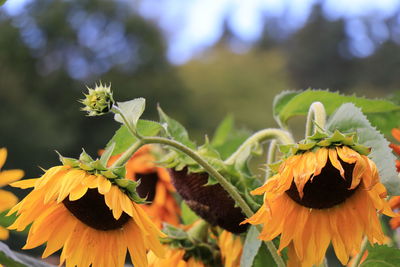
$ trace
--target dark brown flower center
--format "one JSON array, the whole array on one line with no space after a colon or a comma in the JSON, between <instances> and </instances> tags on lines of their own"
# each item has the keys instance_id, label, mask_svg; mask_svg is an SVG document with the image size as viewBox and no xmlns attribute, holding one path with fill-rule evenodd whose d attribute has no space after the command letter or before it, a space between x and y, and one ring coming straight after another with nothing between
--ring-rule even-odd
<instances>
[{"instance_id":1,"label":"dark brown flower center","mask_svg":"<svg viewBox=\"0 0 400 267\"><path fill-rule=\"evenodd\" d=\"M245 215L241 212L241 208L235 207L235 202L219 184L208 186L204 186L208 181L208 173L188 173L186 168L181 171L169 170L173 184L188 206L198 215L212 225L217 225L233 233L240 233L245 232L248 226L247 224L241 225L239 224L245 219Z\"/></svg>"},{"instance_id":2,"label":"dark brown flower center","mask_svg":"<svg viewBox=\"0 0 400 267\"><path fill-rule=\"evenodd\" d=\"M135 175L140 179L140 185L136 188L137 192L141 198L146 198L148 202L149 201L153 201L155 197L156 191L156 185L158 180L158 176L157 173L153 172L154 173L142 174L139 173Z\"/></svg>"},{"instance_id":3,"label":"dark brown flower center","mask_svg":"<svg viewBox=\"0 0 400 267\"><path fill-rule=\"evenodd\" d=\"M332 165L329 158L326 165L322 170L320 174L314 177L311 182L311 178L305 185L303 190L304 194L303 198L300 197L294 182L292 182L290 189L286 191L286 194L297 203L307 208L322 209L330 208L343 202L353 194L357 188L349 190L352 182L352 175L354 167L354 164L348 164L339 159L340 162L345 172L345 179L340 176L340 172Z\"/></svg>"},{"instance_id":4,"label":"dark brown flower center","mask_svg":"<svg viewBox=\"0 0 400 267\"><path fill-rule=\"evenodd\" d=\"M121 228L131 217L127 214L123 212L121 216L117 221L113 216L112 212L105 203L104 197L102 194L98 193L97 189L88 189L87 193L81 198L75 201L70 201L67 196L63 201L63 203L65 206L75 217L88 226L95 229L105 231L109 230L113 230Z\"/></svg>"}]
</instances>

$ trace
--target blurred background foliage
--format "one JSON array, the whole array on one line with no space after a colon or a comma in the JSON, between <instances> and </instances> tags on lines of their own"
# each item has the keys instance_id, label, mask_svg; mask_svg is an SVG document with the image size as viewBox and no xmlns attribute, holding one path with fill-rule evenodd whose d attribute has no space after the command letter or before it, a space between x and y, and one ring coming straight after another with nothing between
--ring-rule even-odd
<instances>
[{"instance_id":1,"label":"blurred background foliage","mask_svg":"<svg viewBox=\"0 0 400 267\"><path fill-rule=\"evenodd\" d=\"M239 127L252 130L277 126L272 117L272 101L274 96L284 90L315 88L329 89L347 94L381 98L389 96L400 104L400 0L384 0L382 9L376 9L378 1L359 0L351 7L352 2L323 0L292 1L288 0L274 1L254 0L250 1L216 0L211 1L161 0L67 0L60 1L44 0L9 0L0 10L0 147L7 147L10 152L4 169L19 168L25 170L27 177L38 177L42 172L38 167L48 168L59 163L54 149L66 156L77 157L83 146L92 156L105 145L119 126L110 116L89 118L81 111L79 101L86 86L93 87L96 82L112 83L116 100L123 101L138 97L146 97L147 105L144 118L157 120L156 110L157 102L171 116L186 126L195 140L202 142L205 134L212 134L219 121L229 114L234 116ZM20 248L24 239L14 234L8 242L14 248ZM261 9L256 5L263 2L274 3L282 9ZM205 29L207 25L215 33L205 38ZM303 120L294 120L293 128L298 129ZM243 28L237 26L237 17L242 25L251 25ZM218 10L219 20L211 16ZM296 10L303 14L296 17ZM223 3L224 9L217 9Z\"/></svg>"},{"instance_id":2,"label":"blurred background foliage","mask_svg":"<svg viewBox=\"0 0 400 267\"><path fill-rule=\"evenodd\" d=\"M158 102L171 116L184 124L200 143L206 133L211 134L219 121L228 114L233 114L239 126L253 130L275 126L271 112L272 97L283 90L314 88L328 88L348 94L356 93L370 97L384 97L395 94L400 83L400 4L386 16L370 15L331 18L326 11L332 1L307 1L310 9L303 23L289 20L287 16L262 16L258 23L262 30L256 38L245 40L229 22L229 10L222 16L221 31L217 38L181 61L171 58L171 50L179 56L179 48L173 41L174 32L180 30L184 21L173 24L163 23L163 15L169 14L167 8L174 3L173 13L179 12L179 5L189 5L183 0L163 0L156 3L152 0L132 1L84 0L54 1L48 0L26 1L9 0L0 10L0 145L9 148L9 156L5 168L24 168L27 177L37 177L41 172L38 166L47 168L58 163L54 149L66 156L77 156L83 147L93 155L104 146L119 126L110 117L88 118L80 111L78 102L86 86L93 87L96 81L112 82L116 100L122 101L141 96L147 99L146 119L156 119L156 106ZM158 5L159 14L155 10L150 17L148 11Z\"/></svg>"}]
</instances>

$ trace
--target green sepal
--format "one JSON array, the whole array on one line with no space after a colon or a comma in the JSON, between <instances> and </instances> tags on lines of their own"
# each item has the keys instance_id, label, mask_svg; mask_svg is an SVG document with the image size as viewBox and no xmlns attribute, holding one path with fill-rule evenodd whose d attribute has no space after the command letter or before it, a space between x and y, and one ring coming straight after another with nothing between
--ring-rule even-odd
<instances>
[{"instance_id":1,"label":"green sepal","mask_svg":"<svg viewBox=\"0 0 400 267\"><path fill-rule=\"evenodd\" d=\"M340 132L337 130L335 130L333 134L333 135L326 139L327 140L331 142L332 143L336 142L340 142L345 139L345 135L344 135Z\"/></svg>"},{"instance_id":2,"label":"green sepal","mask_svg":"<svg viewBox=\"0 0 400 267\"><path fill-rule=\"evenodd\" d=\"M327 147L331 145L331 142L329 140L325 139L326 140L322 140L317 143L318 146L323 147Z\"/></svg>"},{"instance_id":3,"label":"green sepal","mask_svg":"<svg viewBox=\"0 0 400 267\"><path fill-rule=\"evenodd\" d=\"M125 177L126 175L126 167L124 166L120 166L115 168L114 169L113 167L112 172L119 177Z\"/></svg>"},{"instance_id":4,"label":"green sepal","mask_svg":"<svg viewBox=\"0 0 400 267\"><path fill-rule=\"evenodd\" d=\"M72 158L67 157L63 157L58 151L55 152L58 154L60 162L65 166L70 166L74 168L79 166L79 160Z\"/></svg>"},{"instance_id":5,"label":"green sepal","mask_svg":"<svg viewBox=\"0 0 400 267\"><path fill-rule=\"evenodd\" d=\"M104 176L109 179L114 179L118 177L118 175L117 175L111 170L107 170L99 172Z\"/></svg>"},{"instance_id":6,"label":"green sepal","mask_svg":"<svg viewBox=\"0 0 400 267\"><path fill-rule=\"evenodd\" d=\"M328 134L317 130L312 136L308 137L308 139L313 140L317 140L324 139L328 137Z\"/></svg>"},{"instance_id":7,"label":"green sepal","mask_svg":"<svg viewBox=\"0 0 400 267\"><path fill-rule=\"evenodd\" d=\"M127 188L130 184L130 180L126 179L115 179L115 183L119 186L123 188ZM134 190L129 190L127 191L133 192L136 189L136 186L133 188Z\"/></svg>"},{"instance_id":8,"label":"green sepal","mask_svg":"<svg viewBox=\"0 0 400 267\"><path fill-rule=\"evenodd\" d=\"M346 136L341 142L343 144L347 146L353 146L355 145L354 136L354 135L350 136Z\"/></svg>"},{"instance_id":9,"label":"green sepal","mask_svg":"<svg viewBox=\"0 0 400 267\"><path fill-rule=\"evenodd\" d=\"M103 164L100 160L96 159L98 160L93 161L91 164L91 166L95 169L99 171L106 171L107 169L108 168L104 165Z\"/></svg>"},{"instance_id":10,"label":"green sepal","mask_svg":"<svg viewBox=\"0 0 400 267\"><path fill-rule=\"evenodd\" d=\"M305 151L310 150L318 143L314 142L310 142L312 143L307 143L303 144L299 143L297 146L298 150L305 150Z\"/></svg>"},{"instance_id":11,"label":"green sepal","mask_svg":"<svg viewBox=\"0 0 400 267\"><path fill-rule=\"evenodd\" d=\"M351 148L359 153L359 154L366 155L370 154L371 150L371 148L360 144L355 145L351 146Z\"/></svg>"},{"instance_id":12,"label":"green sepal","mask_svg":"<svg viewBox=\"0 0 400 267\"><path fill-rule=\"evenodd\" d=\"M82 152L79 157L79 161L86 163L90 163L94 161L92 157L90 157L90 154L89 156L83 148L82 151Z\"/></svg>"},{"instance_id":13,"label":"green sepal","mask_svg":"<svg viewBox=\"0 0 400 267\"><path fill-rule=\"evenodd\" d=\"M90 165L92 164L88 164L82 161L80 161L79 165L78 165L80 169L87 171L93 171L95 168Z\"/></svg>"}]
</instances>

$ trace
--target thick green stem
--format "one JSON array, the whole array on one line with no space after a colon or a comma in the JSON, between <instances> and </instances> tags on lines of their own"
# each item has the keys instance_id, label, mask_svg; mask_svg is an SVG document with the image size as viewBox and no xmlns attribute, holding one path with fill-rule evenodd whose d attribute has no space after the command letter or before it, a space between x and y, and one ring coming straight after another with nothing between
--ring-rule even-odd
<instances>
[{"instance_id":1,"label":"thick green stem","mask_svg":"<svg viewBox=\"0 0 400 267\"><path fill-rule=\"evenodd\" d=\"M186 154L196 161L199 165L203 167L207 173L215 178L218 182L228 193L236 203L242 210L244 214L248 217L255 215L251 209L246 202L242 197L237 191L235 187L231 184L213 167L205 160L193 150L178 142L174 140L169 139L160 137L143 137L142 142L145 144L156 143L166 145L173 147ZM266 244L271 254L279 267L284 267L285 265L283 259L279 255L275 246L271 241L267 241Z\"/></svg>"},{"instance_id":2,"label":"thick green stem","mask_svg":"<svg viewBox=\"0 0 400 267\"><path fill-rule=\"evenodd\" d=\"M279 129L274 129L271 128L267 129L261 130L255 133L246 140L229 158L225 160L225 164L234 164L237 157L244 151L255 144L260 143L266 140L272 139L276 139L278 140L283 144L287 144L294 143L294 141L290 134L286 131Z\"/></svg>"},{"instance_id":3,"label":"thick green stem","mask_svg":"<svg viewBox=\"0 0 400 267\"><path fill-rule=\"evenodd\" d=\"M132 156L143 144L144 143L140 140L138 140L127 149L112 165L111 167L113 168L116 167L123 166Z\"/></svg>"},{"instance_id":4,"label":"thick green stem","mask_svg":"<svg viewBox=\"0 0 400 267\"><path fill-rule=\"evenodd\" d=\"M355 257L351 265L351 267L358 267L367 248L368 242L368 238L366 237L365 236L362 242L360 251Z\"/></svg>"},{"instance_id":5,"label":"thick green stem","mask_svg":"<svg viewBox=\"0 0 400 267\"><path fill-rule=\"evenodd\" d=\"M306 125L306 129L305 136L306 138L314 134L317 126L323 129L325 128L326 120L326 114L324 106L321 102L313 102L310 106L308 113Z\"/></svg>"}]
</instances>

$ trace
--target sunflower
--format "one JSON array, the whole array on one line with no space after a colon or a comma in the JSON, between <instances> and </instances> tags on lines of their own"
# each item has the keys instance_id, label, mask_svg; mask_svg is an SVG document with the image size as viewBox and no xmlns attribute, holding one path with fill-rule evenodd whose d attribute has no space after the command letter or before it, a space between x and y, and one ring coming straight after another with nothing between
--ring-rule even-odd
<instances>
[{"instance_id":1,"label":"sunflower","mask_svg":"<svg viewBox=\"0 0 400 267\"><path fill-rule=\"evenodd\" d=\"M281 234L279 252L289 245L289 266L309 266L321 264L324 258L327 248L331 242L339 260L345 265L353 251L359 252L363 236L366 235L371 243L381 243L385 240L376 211L391 216L396 216L384 199L386 195L386 190L379 180L379 175L375 165L363 152L368 151L362 146L354 143L353 137L344 136L336 132L332 137L310 143L298 144L296 148L292 150L292 154L280 164L276 174L261 187L251 192L257 195L264 194L264 203L255 215L245 221L254 224L265 224L259 238L265 240L271 240Z\"/></svg>"},{"instance_id":2,"label":"sunflower","mask_svg":"<svg viewBox=\"0 0 400 267\"><path fill-rule=\"evenodd\" d=\"M242 242L240 237L231 233L225 230L219 235L218 240L218 245L220 249L222 259L222 263L223 261L225 267L239 267L243 248Z\"/></svg>"},{"instance_id":3,"label":"sunflower","mask_svg":"<svg viewBox=\"0 0 400 267\"><path fill-rule=\"evenodd\" d=\"M394 196L396 197L392 197L389 201L389 203L392 209L396 209L396 210L400 209L400 196ZM396 229L400 227L400 217L395 217L397 218L392 218L389 223L392 229ZM396 140L400 142L400 129L395 128L391 131L393 136ZM395 153L399 156L400 156L400 145L397 145L392 143L390 146ZM399 172L400 174L400 160L396 160L396 164L397 172Z\"/></svg>"},{"instance_id":4,"label":"sunflower","mask_svg":"<svg viewBox=\"0 0 400 267\"><path fill-rule=\"evenodd\" d=\"M146 145L139 149L129 160L126 165L127 175L126 173L126 178L134 180L140 179L141 182L137 189L137 191L140 197L146 197L151 203L141 206L160 228L163 222L175 225L179 225L179 219L180 209L173 195L175 191L171 181L170 175L166 169L155 165L156 158L152 152L154 147L150 145ZM109 164L111 164L120 156L115 156L110 159Z\"/></svg>"},{"instance_id":5,"label":"sunflower","mask_svg":"<svg viewBox=\"0 0 400 267\"><path fill-rule=\"evenodd\" d=\"M149 267L173 267L171 266L180 267L205 267L205 265L194 257L191 257L187 258L185 254L187 252L183 249L172 248L167 246L165 246L166 251L166 257L164 258L160 258L156 256L153 252L148 253L148 255Z\"/></svg>"},{"instance_id":6,"label":"sunflower","mask_svg":"<svg viewBox=\"0 0 400 267\"><path fill-rule=\"evenodd\" d=\"M12 182L16 181L23 177L24 173L22 170L15 169L13 170L6 170L0 172L0 187L7 185ZM13 194L9 192L0 189L0 213L14 206L18 201L17 197ZM0 148L0 171L3 166L6 160L7 154L7 148ZM7 230L0 226L0 240L4 240L8 238L9 234Z\"/></svg>"},{"instance_id":7,"label":"sunflower","mask_svg":"<svg viewBox=\"0 0 400 267\"><path fill-rule=\"evenodd\" d=\"M393 136L396 140L400 142L400 129L394 128L391 132ZM395 153L399 156L400 156L400 145L397 145L392 143L390 146ZM396 160L396 167L398 172L400 172L400 160Z\"/></svg>"},{"instance_id":8,"label":"sunflower","mask_svg":"<svg viewBox=\"0 0 400 267\"><path fill-rule=\"evenodd\" d=\"M20 202L10 210L9 215L17 211L18 219L8 228L21 231L32 223L26 244L22 249L30 249L47 242L43 257L47 257L62 248L60 259L60 265L66 262L66 266L80 266L84 267L93 266L115 266L120 267L124 266L127 249L134 265L139 267L148 266L146 253L149 248L158 256L163 258L164 250L159 241L159 237L166 237L149 218L139 205L132 201L132 195L130 187L135 183L116 176L112 169L108 170L101 166L97 160L93 162L63 158L64 165L50 168L40 178L24 180L11 184L22 189L33 187L32 191ZM97 165L101 172L92 168Z\"/></svg>"}]
</instances>

